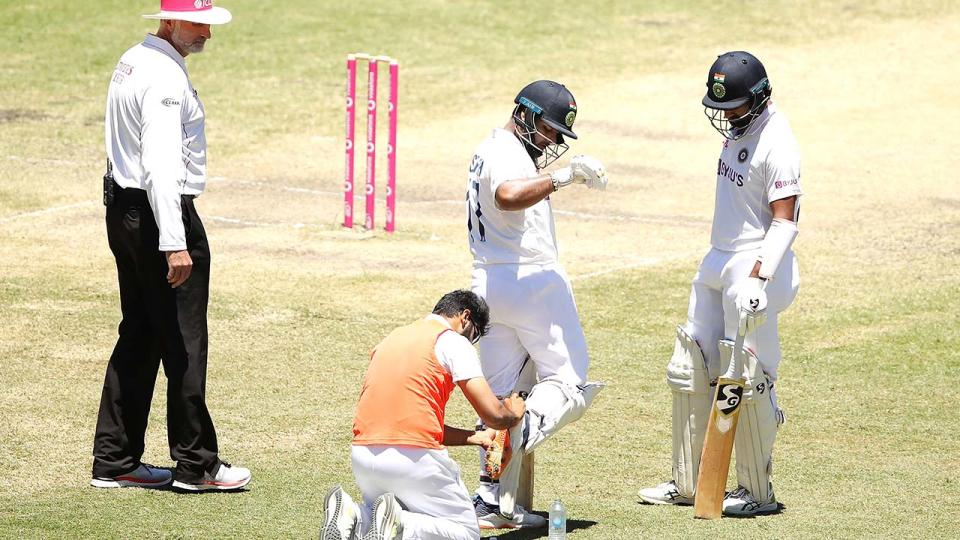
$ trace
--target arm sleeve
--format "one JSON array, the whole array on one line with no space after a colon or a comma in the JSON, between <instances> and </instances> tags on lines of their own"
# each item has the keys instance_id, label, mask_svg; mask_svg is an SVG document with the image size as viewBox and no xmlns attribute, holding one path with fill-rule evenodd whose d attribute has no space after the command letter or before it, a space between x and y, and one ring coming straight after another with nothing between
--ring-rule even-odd
<instances>
[{"instance_id":1,"label":"arm sleeve","mask_svg":"<svg viewBox=\"0 0 960 540\"><path fill-rule=\"evenodd\" d=\"M447 331L442 334L436 342L434 351L438 361L451 375L454 382L475 378L483 376L478 356L475 348L466 338L452 331Z\"/></svg>"},{"instance_id":2,"label":"arm sleeve","mask_svg":"<svg viewBox=\"0 0 960 540\"><path fill-rule=\"evenodd\" d=\"M146 191L159 231L159 251L177 251L187 249L181 210L181 190L185 177L185 167L183 157L183 137L181 111L185 98L185 82L178 78L154 81L144 94L141 110L142 117L141 150Z\"/></svg>"},{"instance_id":3,"label":"arm sleeve","mask_svg":"<svg viewBox=\"0 0 960 540\"><path fill-rule=\"evenodd\" d=\"M776 145L770 150L765 163L766 171L766 185L767 197L770 202L793 196L798 196L802 194L800 183L800 154L795 141L790 140Z\"/></svg>"}]
</instances>

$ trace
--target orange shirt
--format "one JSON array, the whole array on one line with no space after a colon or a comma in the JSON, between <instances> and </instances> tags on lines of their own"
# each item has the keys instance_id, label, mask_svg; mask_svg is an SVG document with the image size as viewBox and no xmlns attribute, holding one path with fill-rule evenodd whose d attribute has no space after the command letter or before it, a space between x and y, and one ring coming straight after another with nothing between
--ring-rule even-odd
<instances>
[{"instance_id":1,"label":"orange shirt","mask_svg":"<svg viewBox=\"0 0 960 540\"><path fill-rule=\"evenodd\" d=\"M449 372L440 365L434 351L437 340L442 333L451 329L438 320L424 319L394 330L375 347L364 380L357 406L353 429L353 444L362 446L377 445L405 446L434 449L442 449L445 407L455 385Z\"/></svg>"}]
</instances>

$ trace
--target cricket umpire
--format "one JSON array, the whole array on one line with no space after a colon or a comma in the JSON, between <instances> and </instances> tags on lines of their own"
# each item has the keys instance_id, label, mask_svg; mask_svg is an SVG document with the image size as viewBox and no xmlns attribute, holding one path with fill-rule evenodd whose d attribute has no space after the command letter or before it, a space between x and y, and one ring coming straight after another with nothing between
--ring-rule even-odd
<instances>
[{"instance_id":1,"label":"cricket umpire","mask_svg":"<svg viewBox=\"0 0 960 540\"><path fill-rule=\"evenodd\" d=\"M122 319L116 344L106 370L95 435L91 486L105 488L133 486L158 488L172 482L175 488L190 491L239 489L250 482L250 470L231 466L219 458L216 432L205 401L208 338L206 317L209 292L210 256L206 235L193 201L204 191L206 176L205 110L188 76L184 57L201 52L211 35L210 25L228 23L232 17L228 10L213 6L212 0L161 0L161 12L143 17L160 20L158 31L123 53L111 77L106 104L105 127L107 170L104 180L107 237L117 265ZM142 463L144 437L160 361L168 380L167 420L170 455L176 462L175 472Z\"/></svg>"}]
</instances>

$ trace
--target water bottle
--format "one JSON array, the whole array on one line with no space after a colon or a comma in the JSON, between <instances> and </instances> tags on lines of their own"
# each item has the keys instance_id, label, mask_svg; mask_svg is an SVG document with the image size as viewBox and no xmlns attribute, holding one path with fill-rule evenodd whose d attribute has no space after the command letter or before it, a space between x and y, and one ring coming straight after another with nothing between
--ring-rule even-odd
<instances>
[{"instance_id":1,"label":"water bottle","mask_svg":"<svg viewBox=\"0 0 960 540\"><path fill-rule=\"evenodd\" d=\"M552 504L549 511L548 536L548 540L565 540L567 537L566 533L567 531L566 525L567 521L566 511L561 501L557 499Z\"/></svg>"}]
</instances>

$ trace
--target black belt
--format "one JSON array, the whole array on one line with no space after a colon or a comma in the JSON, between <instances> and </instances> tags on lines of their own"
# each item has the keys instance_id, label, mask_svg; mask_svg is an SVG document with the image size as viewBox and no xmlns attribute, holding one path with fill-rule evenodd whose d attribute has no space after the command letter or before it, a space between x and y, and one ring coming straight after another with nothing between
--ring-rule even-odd
<instances>
[{"instance_id":1,"label":"black belt","mask_svg":"<svg viewBox=\"0 0 960 540\"><path fill-rule=\"evenodd\" d=\"M128 205L149 205L149 202L146 191L138 188L123 188L113 180L114 199L118 203ZM187 194L182 194L181 199L191 200L195 199L197 195Z\"/></svg>"},{"instance_id":2,"label":"black belt","mask_svg":"<svg viewBox=\"0 0 960 540\"><path fill-rule=\"evenodd\" d=\"M113 187L114 199L116 203L126 205L149 205L149 201L145 190L134 188L124 188L120 186L114 180Z\"/></svg>"}]
</instances>

